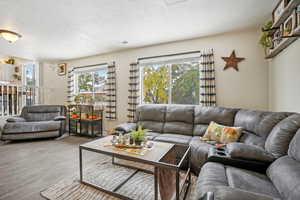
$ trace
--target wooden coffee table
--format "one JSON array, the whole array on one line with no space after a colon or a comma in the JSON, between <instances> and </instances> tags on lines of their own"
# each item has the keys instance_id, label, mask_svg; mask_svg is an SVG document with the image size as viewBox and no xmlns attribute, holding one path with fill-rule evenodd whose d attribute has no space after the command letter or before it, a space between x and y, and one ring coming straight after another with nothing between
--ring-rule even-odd
<instances>
[{"instance_id":1,"label":"wooden coffee table","mask_svg":"<svg viewBox=\"0 0 300 200\"><path fill-rule=\"evenodd\" d=\"M99 139L83 144L79 146L79 155L80 177L80 182L87 185L91 186L102 191L106 193L122 199L132 199L121 194L117 193L118 189L119 189L127 182L138 172L140 171L152 174L154 175L154 199L157 200L158 198L158 189L159 185L158 180L158 171L167 169L168 170L174 170L176 181L176 187L175 185L176 193L176 199L179 200L181 193L185 191L184 198L188 189L191 181L190 164L190 147L188 146L178 145L169 143L153 141L153 147L149 150L143 155L139 155L122 151L112 145L108 145L112 138L112 136L108 136L103 138ZM83 179L83 165L82 152L83 150L108 155L112 157L112 163L116 165L120 165L126 167L137 170L134 173L112 190L108 190L87 181ZM149 170L123 164L119 164L115 162L115 158L136 162L138 163L150 165L154 167L154 172ZM184 166L185 173L182 179L180 179L180 170L181 172Z\"/></svg>"}]
</instances>

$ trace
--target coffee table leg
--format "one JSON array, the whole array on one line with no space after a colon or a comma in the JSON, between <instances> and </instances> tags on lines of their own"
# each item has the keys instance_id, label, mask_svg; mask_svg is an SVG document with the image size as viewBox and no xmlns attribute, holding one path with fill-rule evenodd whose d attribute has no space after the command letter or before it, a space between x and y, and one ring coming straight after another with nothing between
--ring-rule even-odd
<instances>
[{"instance_id":1,"label":"coffee table leg","mask_svg":"<svg viewBox=\"0 0 300 200\"><path fill-rule=\"evenodd\" d=\"M80 176L80 182L82 182L82 150L80 146L79 149L79 162Z\"/></svg>"},{"instance_id":2,"label":"coffee table leg","mask_svg":"<svg viewBox=\"0 0 300 200\"><path fill-rule=\"evenodd\" d=\"M154 199L157 200L158 200L158 168L156 167L154 167Z\"/></svg>"}]
</instances>

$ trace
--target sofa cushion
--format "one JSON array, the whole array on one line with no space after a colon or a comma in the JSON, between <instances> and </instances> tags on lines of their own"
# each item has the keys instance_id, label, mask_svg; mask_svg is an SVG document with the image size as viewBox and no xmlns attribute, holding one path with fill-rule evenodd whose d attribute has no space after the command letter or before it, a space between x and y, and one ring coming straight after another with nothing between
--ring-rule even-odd
<instances>
[{"instance_id":1,"label":"sofa cushion","mask_svg":"<svg viewBox=\"0 0 300 200\"><path fill-rule=\"evenodd\" d=\"M241 138L240 136L239 142L244 143L249 145L253 145L258 146L262 148L264 148L265 143L265 139L250 132L243 130L242 133Z\"/></svg>"},{"instance_id":2,"label":"sofa cushion","mask_svg":"<svg viewBox=\"0 0 300 200\"><path fill-rule=\"evenodd\" d=\"M198 175L202 166L203 166L207 159L209 150L213 145L207 143L200 140L200 137L196 136L194 136L191 140L189 146L190 144L191 150L191 168L192 172Z\"/></svg>"},{"instance_id":3,"label":"sofa cushion","mask_svg":"<svg viewBox=\"0 0 300 200\"><path fill-rule=\"evenodd\" d=\"M146 105L142 105L138 106L137 110L138 114L137 120L140 121L149 121L164 122L165 120L166 105L156 104L144 104Z\"/></svg>"},{"instance_id":4,"label":"sofa cushion","mask_svg":"<svg viewBox=\"0 0 300 200\"><path fill-rule=\"evenodd\" d=\"M193 132L193 125L191 124L186 123L182 122L166 122L164 125L163 132L166 133L172 133L176 134L187 135L192 136Z\"/></svg>"},{"instance_id":5,"label":"sofa cushion","mask_svg":"<svg viewBox=\"0 0 300 200\"><path fill-rule=\"evenodd\" d=\"M299 128L296 134L293 138L289 146L288 155L295 160L299 162L300 162L300 149L299 151L300 145L300 130Z\"/></svg>"},{"instance_id":6,"label":"sofa cushion","mask_svg":"<svg viewBox=\"0 0 300 200\"><path fill-rule=\"evenodd\" d=\"M163 122L153 121L138 121L137 125L140 126L142 126L143 129L148 129L154 132L161 132L159 133L163 132L163 128L164 124Z\"/></svg>"},{"instance_id":7,"label":"sofa cushion","mask_svg":"<svg viewBox=\"0 0 300 200\"><path fill-rule=\"evenodd\" d=\"M232 158L245 159L249 160L253 160L267 162L272 162L275 158L273 155L264 150L264 149L257 146L244 144L245 143L231 143L226 146L228 152Z\"/></svg>"},{"instance_id":8,"label":"sofa cushion","mask_svg":"<svg viewBox=\"0 0 300 200\"><path fill-rule=\"evenodd\" d=\"M194 106L184 105L168 105L166 111L166 117L165 121L168 122L183 122L191 124L193 124L194 116Z\"/></svg>"},{"instance_id":9,"label":"sofa cushion","mask_svg":"<svg viewBox=\"0 0 300 200\"><path fill-rule=\"evenodd\" d=\"M207 125L212 121L228 126L232 126L234 122L234 118L236 113L238 110L239 109L234 109L219 107L209 107L195 106L195 109L194 114L195 112L194 124L205 124Z\"/></svg>"},{"instance_id":10,"label":"sofa cushion","mask_svg":"<svg viewBox=\"0 0 300 200\"><path fill-rule=\"evenodd\" d=\"M275 186L280 193L283 198L283 199L290 200L298 200L300 196L300 162L297 161L287 156L279 157L276 161L271 164L267 171L267 175L272 181Z\"/></svg>"},{"instance_id":11,"label":"sofa cushion","mask_svg":"<svg viewBox=\"0 0 300 200\"><path fill-rule=\"evenodd\" d=\"M146 132L145 134L148 140L154 140L155 138L156 137L161 135L161 133L155 132Z\"/></svg>"},{"instance_id":12,"label":"sofa cushion","mask_svg":"<svg viewBox=\"0 0 300 200\"><path fill-rule=\"evenodd\" d=\"M195 124L194 127L193 132L193 136L203 136L205 134L206 130L208 127L208 125L204 124Z\"/></svg>"},{"instance_id":13,"label":"sofa cushion","mask_svg":"<svg viewBox=\"0 0 300 200\"><path fill-rule=\"evenodd\" d=\"M24 108L26 109L28 113L53 113L62 112L62 107L64 106L56 105L32 105L34 106L29 106Z\"/></svg>"},{"instance_id":14,"label":"sofa cushion","mask_svg":"<svg viewBox=\"0 0 300 200\"><path fill-rule=\"evenodd\" d=\"M226 166L226 174L228 181L228 183L230 187L242 189L248 191L269 195L275 197L280 197L280 195L276 188L274 186L271 181L266 175L251 171L237 168L228 166Z\"/></svg>"},{"instance_id":15,"label":"sofa cushion","mask_svg":"<svg viewBox=\"0 0 300 200\"><path fill-rule=\"evenodd\" d=\"M38 122L28 122L10 123L6 123L4 126L3 130L3 134L11 134L22 133L41 132L48 131L59 130L61 125L62 124L58 121L40 121Z\"/></svg>"},{"instance_id":16,"label":"sofa cushion","mask_svg":"<svg viewBox=\"0 0 300 200\"><path fill-rule=\"evenodd\" d=\"M183 105L168 105L166 111L166 116L164 128L163 132L166 133L174 133L179 134L188 135L192 136L193 132L194 109L194 107L193 106Z\"/></svg>"},{"instance_id":17,"label":"sofa cushion","mask_svg":"<svg viewBox=\"0 0 300 200\"><path fill-rule=\"evenodd\" d=\"M293 114L279 122L273 129L267 139L265 144L265 148L269 153L273 154L277 158L287 154L288 149L290 142L298 129L300 128L300 114Z\"/></svg>"},{"instance_id":18,"label":"sofa cushion","mask_svg":"<svg viewBox=\"0 0 300 200\"><path fill-rule=\"evenodd\" d=\"M267 137L275 125L283 119L289 115L286 113L277 113L261 111L249 110L239 110L236 115L235 118L234 126L238 126L243 128L247 131L263 138L263 139L267 138Z\"/></svg>"},{"instance_id":19,"label":"sofa cushion","mask_svg":"<svg viewBox=\"0 0 300 200\"><path fill-rule=\"evenodd\" d=\"M203 195L207 192L211 191L215 192L217 189L216 187L224 186L228 186L228 189L233 188L255 193L262 194L276 198L281 196L280 195L272 183L267 176L262 174L229 166L226 166L220 163L208 162L202 168L198 178L197 185L197 192Z\"/></svg>"},{"instance_id":20,"label":"sofa cushion","mask_svg":"<svg viewBox=\"0 0 300 200\"><path fill-rule=\"evenodd\" d=\"M166 133L162 134L154 138L154 142L155 141L167 142L176 144L189 145L189 143L192 138L192 136L188 136L175 134L169 134Z\"/></svg>"}]
</instances>

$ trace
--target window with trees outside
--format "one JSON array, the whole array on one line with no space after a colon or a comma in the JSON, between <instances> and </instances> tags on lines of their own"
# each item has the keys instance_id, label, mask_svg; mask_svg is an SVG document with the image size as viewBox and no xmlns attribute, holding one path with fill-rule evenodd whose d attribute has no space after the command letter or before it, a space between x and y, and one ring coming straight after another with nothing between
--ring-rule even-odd
<instances>
[{"instance_id":1,"label":"window with trees outside","mask_svg":"<svg viewBox=\"0 0 300 200\"><path fill-rule=\"evenodd\" d=\"M105 86L107 79L107 72L108 70L106 65L104 66L94 67L91 69L84 69L76 70L75 73L75 94L80 97L83 102L88 102L92 103L97 102L104 102L105 100Z\"/></svg>"},{"instance_id":2,"label":"window with trees outside","mask_svg":"<svg viewBox=\"0 0 300 200\"><path fill-rule=\"evenodd\" d=\"M199 64L198 59L185 59L183 60L176 60L165 62L152 63L141 65L141 98L141 103L148 104L146 103L157 104L199 104Z\"/></svg>"}]
</instances>

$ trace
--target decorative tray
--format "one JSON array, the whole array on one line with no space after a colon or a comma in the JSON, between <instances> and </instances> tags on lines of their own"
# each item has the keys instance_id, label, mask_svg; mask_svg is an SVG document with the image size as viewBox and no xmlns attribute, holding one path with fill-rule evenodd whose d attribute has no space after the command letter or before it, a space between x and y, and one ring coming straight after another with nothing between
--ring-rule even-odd
<instances>
[{"instance_id":1,"label":"decorative tray","mask_svg":"<svg viewBox=\"0 0 300 200\"><path fill-rule=\"evenodd\" d=\"M112 145L118 148L127 148L138 149L142 149L143 147L144 146L138 145L130 145L120 144L116 144L112 143Z\"/></svg>"}]
</instances>

